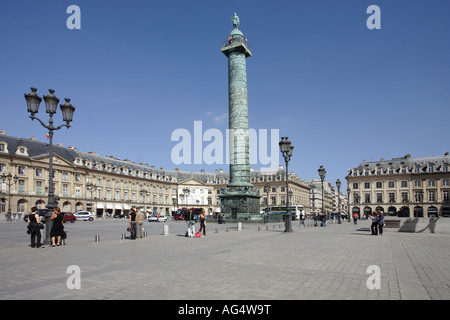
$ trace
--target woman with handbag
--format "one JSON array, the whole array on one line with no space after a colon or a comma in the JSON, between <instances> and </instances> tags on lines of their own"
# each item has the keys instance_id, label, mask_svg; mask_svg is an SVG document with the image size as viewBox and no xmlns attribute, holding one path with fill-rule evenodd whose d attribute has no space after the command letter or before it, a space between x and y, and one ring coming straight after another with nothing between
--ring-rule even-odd
<instances>
[{"instance_id":1,"label":"woman with handbag","mask_svg":"<svg viewBox=\"0 0 450 320\"><path fill-rule=\"evenodd\" d=\"M39 248L42 247L41 238L41 231L40 224L41 220L38 214L37 215L38 209L37 207L32 207L31 210L32 212L29 217L29 226L28 226L31 237L31 248L35 248L35 247Z\"/></svg>"}]
</instances>

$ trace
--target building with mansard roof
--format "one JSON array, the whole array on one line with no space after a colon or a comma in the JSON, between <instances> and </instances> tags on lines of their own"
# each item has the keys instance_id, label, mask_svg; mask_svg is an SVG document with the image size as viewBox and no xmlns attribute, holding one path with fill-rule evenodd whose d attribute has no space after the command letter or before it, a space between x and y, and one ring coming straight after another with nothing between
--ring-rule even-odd
<instances>
[{"instance_id":1,"label":"building with mansard roof","mask_svg":"<svg viewBox=\"0 0 450 320\"><path fill-rule=\"evenodd\" d=\"M350 194L350 205L352 213L366 216L376 210L381 210L390 216L411 217L450 216L450 157L448 151L442 156L438 156L418 158L412 158L409 153L403 157L377 161L364 161L354 168L348 170L347 178Z\"/></svg>"},{"instance_id":2,"label":"building with mansard roof","mask_svg":"<svg viewBox=\"0 0 450 320\"><path fill-rule=\"evenodd\" d=\"M127 215L131 207L141 207L148 212L169 215L176 209L186 207L202 207L210 216L220 212L219 194L221 189L226 187L229 182L229 173L222 170L193 172L182 171L178 169L168 170L142 163L136 163L129 159L123 160L110 156L102 156L92 152L83 152L72 146L66 147L56 143L53 147L53 170L55 195L59 206L63 211L76 212L82 210L94 211L100 218L107 213L116 216ZM0 214L6 213L9 196L11 196L11 209L14 214L29 213L31 207L45 208L47 204L47 197L49 173L49 164L48 143L38 141L34 138L21 138L6 135L4 131L0 131L0 177L9 173L17 179L9 189L5 177L0 182ZM276 173L268 173L251 170L251 181L260 191L262 208L268 204L283 205L286 200L286 172L280 167ZM301 205L309 212L309 185L293 173L289 173L289 178L292 204ZM270 184L270 191L267 195L263 188Z\"/></svg>"}]
</instances>

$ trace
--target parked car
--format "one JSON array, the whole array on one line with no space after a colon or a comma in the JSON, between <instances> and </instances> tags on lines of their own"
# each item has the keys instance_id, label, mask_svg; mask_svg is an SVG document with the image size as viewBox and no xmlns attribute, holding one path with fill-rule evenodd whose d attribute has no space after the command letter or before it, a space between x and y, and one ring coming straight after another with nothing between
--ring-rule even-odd
<instances>
[{"instance_id":1,"label":"parked car","mask_svg":"<svg viewBox=\"0 0 450 320\"><path fill-rule=\"evenodd\" d=\"M165 216L159 216L159 217L156 215L152 215L148 217L148 221L151 222L165 222L167 221L167 217Z\"/></svg>"},{"instance_id":2,"label":"parked car","mask_svg":"<svg viewBox=\"0 0 450 320\"><path fill-rule=\"evenodd\" d=\"M94 214L92 212L84 211L81 211L74 213L74 217L75 216L77 220L92 221L95 219Z\"/></svg>"},{"instance_id":3,"label":"parked car","mask_svg":"<svg viewBox=\"0 0 450 320\"><path fill-rule=\"evenodd\" d=\"M76 218L74 214L70 212L61 212L62 215L63 213L63 223L69 221L72 223L74 223L76 220Z\"/></svg>"},{"instance_id":4,"label":"parked car","mask_svg":"<svg viewBox=\"0 0 450 320\"><path fill-rule=\"evenodd\" d=\"M49 209L38 209L38 214L41 219L41 222L45 223L46 220L45 215L48 210ZM30 214L26 214L25 216L24 214L23 220L26 222L28 222L28 219Z\"/></svg>"}]
</instances>

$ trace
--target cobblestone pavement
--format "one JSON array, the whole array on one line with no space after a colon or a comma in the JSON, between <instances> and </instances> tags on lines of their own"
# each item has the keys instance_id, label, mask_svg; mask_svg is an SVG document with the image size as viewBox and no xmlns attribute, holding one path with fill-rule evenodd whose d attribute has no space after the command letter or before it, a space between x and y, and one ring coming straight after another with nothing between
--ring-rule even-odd
<instances>
[{"instance_id":1,"label":"cobblestone pavement","mask_svg":"<svg viewBox=\"0 0 450 320\"><path fill-rule=\"evenodd\" d=\"M450 298L450 235L426 233L402 233L388 231L382 236L369 236L369 221L360 221L356 226L352 223L330 224L326 227L312 227L300 228L295 221L293 233L285 233L282 225L243 224L242 230L237 231L234 224L222 225L207 223L207 238L184 238L185 226L184 222L168 221L169 235L163 235L163 223L143 223L148 237L136 240L121 239L128 222L123 220L98 220L91 222L79 221L65 226L68 233L67 245L53 248L47 245L42 249L29 248L29 236L25 233L26 223L0 221L0 299L134 299L252 300L304 300L329 299L333 300L366 299L395 300L445 300ZM68 289L68 282L73 284L75 273L68 272L68 266L79 266L81 289ZM378 290L376 267L379 271L380 286ZM95 242L95 235L100 235L100 242Z\"/></svg>"}]
</instances>

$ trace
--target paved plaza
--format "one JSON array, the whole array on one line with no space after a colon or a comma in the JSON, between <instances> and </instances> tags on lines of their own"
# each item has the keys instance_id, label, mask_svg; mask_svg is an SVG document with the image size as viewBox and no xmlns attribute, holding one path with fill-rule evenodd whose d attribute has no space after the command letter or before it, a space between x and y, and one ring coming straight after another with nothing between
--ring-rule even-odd
<instances>
[{"instance_id":1,"label":"paved plaza","mask_svg":"<svg viewBox=\"0 0 450 320\"><path fill-rule=\"evenodd\" d=\"M283 224L242 224L242 230L238 231L233 224L207 223L207 238L184 238L185 226L183 221L168 221L169 235L163 235L163 223L143 223L147 237L137 240L122 239L122 234L126 232L127 220L99 220L92 222L80 221L65 224L68 234L67 245L53 248L47 245L42 249L29 248L29 237L26 233L26 223L19 221L0 221L0 299L74 299L93 300L97 299L220 300L316 300L320 299L341 300L357 299L404 300L442 300L450 298L450 235L433 233L401 233L387 230L383 236L369 236L369 221L359 221L356 226L352 223L330 224L326 227L313 227L307 219L307 228L301 228L294 221L294 233L285 233ZM79 288L69 289L73 273L69 266L79 267ZM375 287L379 278L379 290ZM98 234L100 241L94 242ZM379 277L375 271L378 266Z\"/></svg>"}]
</instances>

